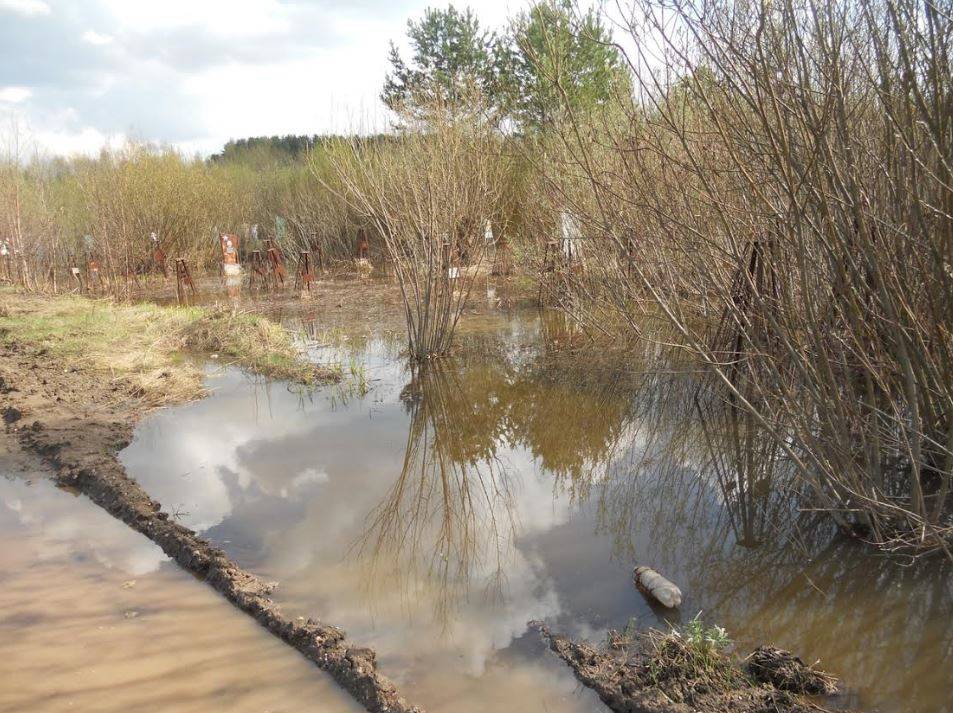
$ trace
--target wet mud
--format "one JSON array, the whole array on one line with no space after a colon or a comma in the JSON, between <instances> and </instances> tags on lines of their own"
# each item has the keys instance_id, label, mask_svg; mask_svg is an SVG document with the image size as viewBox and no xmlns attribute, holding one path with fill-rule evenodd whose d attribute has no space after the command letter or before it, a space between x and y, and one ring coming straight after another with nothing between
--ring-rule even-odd
<instances>
[{"instance_id":1,"label":"wet mud","mask_svg":"<svg viewBox=\"0 0 953 713\"><path fill-rule=\"evenodd\" d=\"M809 667L788 652L761 646L744 661L736 661L722 653L697 655L678 637L666 636L654 631L629 638L611 630L607 642L600 647L553 632L541 622L531 622L553 651L571 668L580 682L594 691L609 708L617 713L690 713L694 711L721 713L805 713L827 710L805 696L812 694L835 695L837 691L834 678Z\"/></svg>"},{"instance_id":2,"label":"wet mud","mask_svg":"<svg viewBox=\"0 0 953 713\"><path fill-rule=\"evenodd\" d=\"M55 470L56 484L76 490L151 540L182 567L220 592L225 598L329 674L370 712L410 713L421 710L402 699L393 683L378 672L375 653L348 641L343 630L317 620L286 617L270 597L273 587L237 565L222 551L177 522L135 482L128 477L115 455L129 443L142 406L122 383L103 383L99 376L77 367L54 363L44 351L17 344L0 347L0 382L3 386L4 422L21 446L43 457Z\"/></svg>"}]
</instances>

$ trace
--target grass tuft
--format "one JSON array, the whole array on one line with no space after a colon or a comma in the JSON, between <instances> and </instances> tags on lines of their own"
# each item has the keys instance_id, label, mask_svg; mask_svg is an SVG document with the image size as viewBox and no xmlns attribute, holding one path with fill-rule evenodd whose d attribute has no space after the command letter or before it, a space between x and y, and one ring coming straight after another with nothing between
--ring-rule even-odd
<instances>
[{"instance_id":1,"label":"grass tuft","mask_svg":"<svg viewBox=\"0 0 953 713\"><path fill-rule=\"evenodd\" d=\"M308 386L337 380L340 376L336 371L318 366L307 360L287 330L278 324L260 315L233 311L226 308L205 310L195 319L186 325L182 333L183 347L193 353L216 354L227 361L231 361L264 376L291 381Z\"/></svg>"},{"instance_id":2,"label":"grass tuft","mask_svg":"<svg viewBox=\"0 0 953 713\"><path fill-rule=\"evenodd\" d=\"M74 366L92 369L111 381L124 383L128 394L141 398L150 405L159 406L197 398L203 394L202 373L199 365L184 357L189 353L202 356L216 354L223 360L270 378L281 379L310 386L337 380L337 373L309 362L288 331L265 317L218 308L184 307L165 307L147 303L131 304L73 296L37 297L4 290L0 317L0 340L9 345L28 345L62 361L64 368Z\"/></svg>"},{"instance_id":3,"label":"grass tuft","mask_svg":"<svg viewBox=\"0 0 953 713\"><path fill-rule=\"evenodd\" d=\"M646 672L649 682L665 691L673 700L691 702L697 695L726 692L750 685L750 680L726 652L732 643L721 627L707 626L702 622L699 615L682 627L673 629L668 633L652 630L647 637L650 650Z\"/></svg>"}]
</instances>

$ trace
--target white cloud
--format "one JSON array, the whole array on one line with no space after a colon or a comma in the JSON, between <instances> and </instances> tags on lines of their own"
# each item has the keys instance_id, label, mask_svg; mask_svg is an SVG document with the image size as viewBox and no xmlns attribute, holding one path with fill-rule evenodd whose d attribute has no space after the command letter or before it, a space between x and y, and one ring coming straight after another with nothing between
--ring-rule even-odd
<instances>
[{"instance_id":1,"label":"white cloud","mask_svg":"<svg viewBox=\"0 0 953 713\"><path fill-rule=\"evenodd\" d=\"M45 151L57 155L65 156L80 155L95 156L103 147L118 148L126 142L126 136L122 134L105 134L94 128L88 126L80 129L68 130L44 130L32 132L31 137L34 143Z\"/></svg>"},{"instance_id":2,"label":"white cloud","mask_svg":"<svg viewBox=\"0 0 953 713\"><path fill-rule=\"evenodd\" d=\"M51 15L51 9L49 5L41 0L0 0L0 10L8 10L29 17L34 16L47 15Z\"/></svg>"},{"instance_id":3,"label":"white cloud","mask_svg":"<svg viewBox=\"0 0 953 713\"><path fill-rule=\"evenodd\" d=\"M324 0L308 2L285 0L169 0L161 3L125 0L91 0L80 4L61 0L0 0L0 8L18 13L0 22L0 106L17 104L25 127L51 152L94 153L97 136L107 145L116 134L135 135L144 140L173 145L186 152L214 153L229 139L259 135L370 132L386 128L388 114L378 98L388 67L388 44L392 39L405 48L407 19L420 17L432 0ZM485 0L473 4L484 26L500 28L513 0ZM56 46L58 52L31 54L37 46Z\"/></svg>"},{"instance_id":4,"label":"white cloud","mask_svg":"<svg viewBox=\"0 0 953 713\"><path fill-rule=\"evenodd\" d=\"M29 88L23 87L12 86L0 88L0 103L9 103L16 104L24 101L32 96L32 92Z\"/></svg>"},{"instance_id":5,"label":"white cloud","mask_svg":"<svg viewBox=\"0 0 953 713\"><path fill-rule=\"evenodd\" d=\"M91 556L107 568L116 568L125 573L138 576L155 571L167 558L158 546L132 532L121 522L103 511L75 498L65 497L41 477L32 486L18 479L8 480L0 477L0 534L6 539L12 534L17 534L17 522L22 527L26 545L37 561L69 561L75 557ZM7 515L8 509L15 517Z\"/></svg>"},{"instance_id":6,"label":"white cloud","mask_svg":"<svg viewBox=\"0 0 953 713\"><path fill-rule=\"evenodd\" d=\"M92 30L87 30L82 36L83 41L96 46L101 46L111 44L114 40L113 36L106 34L102 34Z\"/></svg>"},{"instance_id":7,"label":"white cloud","mask_svg":"<svg viewBox=\"0 0 953 713\"><path fill-rule=\"evenodd\" d=\"M255 0L251 2L235 2L231 0L165 0L161 2L131 2L127 0L102 0L101 4L116 18L121 26L128 29L143 30L167 29L190 26L202 26L220 35L233 36L253 36L289 30L288 16L295 6L272 0Z\"/></svg>"}]
</instances>

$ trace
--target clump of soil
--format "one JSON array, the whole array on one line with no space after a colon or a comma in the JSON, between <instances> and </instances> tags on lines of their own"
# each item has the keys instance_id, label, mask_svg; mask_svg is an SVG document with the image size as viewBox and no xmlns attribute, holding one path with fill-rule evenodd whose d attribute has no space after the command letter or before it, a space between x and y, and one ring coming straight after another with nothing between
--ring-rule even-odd
<instances>
[{"instance_id":1,"label":"clump of soil","mask_svg":"<svg viewBox=\"0 0 953 713\"><path fill-rule=\"evenodd\" d=\"M758 678L742 664L720 650L696 646L677 634L652 631L631 636L610 632L606 645L599 647L552 632L542 622L531 622L549 643L551 649L571 667L580 681L595 692L610 709L618 713L804 713L826 710L804 696L817 693L833 694L836 690L833 677L802 667L822 677L828 686L821 690L816 688L816 679L804 674L783 679L785 688ZM793 673L798 659L771 655L764 658L764 662L784 661L783 670Z\"/></svg>"},{"instance_id":2,"label":"clump of soil","mask_svg":"<svg viewBox=\"0 0 953 713\"><path fill-rule=\"evenodd\" d=\"M780 690L817 695L833 695L837 693L836 678L805 664L800 658L787 651L767 646L760 646L746 659L748 672L758 681L769 684Z\"/></svg>"}]
</instances>

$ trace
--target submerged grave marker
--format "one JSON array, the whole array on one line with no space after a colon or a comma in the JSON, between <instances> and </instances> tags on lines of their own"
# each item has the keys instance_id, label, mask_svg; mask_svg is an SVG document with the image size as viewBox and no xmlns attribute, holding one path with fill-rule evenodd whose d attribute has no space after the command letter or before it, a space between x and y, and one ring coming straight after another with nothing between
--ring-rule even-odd
<instances>
[{"instance_id":1,"label":"submerged grave marker","mask_svg":"<svg viewBox=\"0 0 953 713\"><path fill-rule=\"evenodd\" d=\"M284 286L286 272L283 263L282 255L273 240L264 240L266 251L265 253L267 266L276 286Z\"/></svg>"},{"instance_id":2,"label":"submerged grave marker","mask_svg":"<svg viewBox=\"0 0 953 713\"><path fill-rule=\"evenodd\" d=\"M295 289L305 289L310 292L312 283L314 280L314 276L311 259L311 253L308 251L299 251L298 268L296 274L295 285Z\"/></svg>"}]
</instances>

